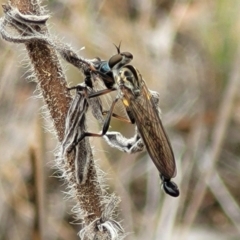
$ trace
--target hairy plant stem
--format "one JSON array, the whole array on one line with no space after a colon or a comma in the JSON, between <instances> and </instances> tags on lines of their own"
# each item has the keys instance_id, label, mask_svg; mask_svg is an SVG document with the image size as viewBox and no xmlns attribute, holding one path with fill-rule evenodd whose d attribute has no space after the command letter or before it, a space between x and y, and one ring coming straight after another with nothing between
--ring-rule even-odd
<instances>
[{"instance_id":1,"label":"hairy plant stem","mask_svg":"<svg viewBox=\"0 0 240 240\"><path fill-rule=\"evenodd\" d=\"M98 179L96 167L93 158L92 150L88 139L84 138L78 145L78 151L81 151L83 158L87 156L89 163L89 168L87 174L86 181L80 184L76 182L75 167L75 151L67 155L61 168L66 173L63 173L69 189L69 195L74 198L77 202L76 214L82 219L85 230L82 239L110 239L117 239L116 237L112 237L111 230L106 232L107 227L95 227L99 225L99 220L102 221L105 215L105 221L108 221L107 217L111 215L107 206L104 202L104 193ZM46 104L53 122L55 132L60 143L64 140L65 122L72 98L67 88L67 83L61 66L55 51L52 47L43 41L33 40L25 43L26 49L32 65L34 74L36 78L40 91ZM20 13L29 15L30 14L38 16L43 14L43 10L40 5L40 2L36 0L9 0L9 6L17 8ZM44 34L48 35L47 28L44 26L41 30ZM116 206L116 201L112 201L112 205ZM114 221L109 221L112 227ZM38 31L38 27L32 27L37 31ZM24 37L24 32L20 33ZM5 5L4 10L8 9ZM81 127L85 128L85 124ZM114 206L113 207L109 209L114 209Z\"/></svg>"}]
</instances>

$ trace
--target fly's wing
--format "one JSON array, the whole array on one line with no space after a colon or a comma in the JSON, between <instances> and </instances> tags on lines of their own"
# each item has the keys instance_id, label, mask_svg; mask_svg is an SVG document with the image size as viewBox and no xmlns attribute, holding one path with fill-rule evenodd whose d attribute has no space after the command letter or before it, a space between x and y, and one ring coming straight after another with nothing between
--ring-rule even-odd
<instances>
[{"instance_id":1,"label":"fly's wing","mask_svg":"<svg viewBox=\"0 0 240 240\"><path fill-rule=\"evenodd\" d=\"M160 118L158 109L152 98L152 96L150 92L144 83L142 88L141 93L138 97L130 101L130 106L131 110L134 114L137 127L148 152L155 165L159 171L166 179L170 179L176 175L176 166L173 151L170 143L166 133L164 129Z\"/></svg>"}]
</instances>

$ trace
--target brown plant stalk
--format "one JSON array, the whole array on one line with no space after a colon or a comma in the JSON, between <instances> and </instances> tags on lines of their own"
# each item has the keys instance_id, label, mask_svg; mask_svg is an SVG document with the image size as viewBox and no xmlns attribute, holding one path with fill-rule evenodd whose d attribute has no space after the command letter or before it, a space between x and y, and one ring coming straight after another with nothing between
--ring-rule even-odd
<instances>
[{"instance_id":1,"label":"brown plant stalk","mask_svg":"<svg viewBox=\"0 0 240 240\"><path fill-rule=\"evenodd\" d=\"M65 130L65 123L69 108L72 101L72 98L67 88L67 84L64 73L54 48L45 42L28 36L21 28L28 19L39 24L26 26L27 31L32 32L38 32L48 37L48 31L45 25L47 18L44 17L44 10L40 5L39 1L35 0L10 0L8 4L3 6L5 14L5 17L1 19L1 24L0 31L3 39L17 43L24 43L28 54L39 89L45 102L50 114L56 134L60 144L63 142ZM78 219L81 219L84 227L84 233L81 235L82 239L118 239L121 234L121 226L110 218L118 200L114 197L108 198L100 183L89 140L85 137L77 146L81 156L87 159L89 165L86 177L86 181L79 183L76 178L75 156L76 152L66 155L66 157L61 163L62 174L68 185L69 195L75 199L77 203L76 212ZM15 38L5 30L9 26L20 34L20 38ZM83 123L83 129L86 127Z\"/></svg>"}]
</instances>

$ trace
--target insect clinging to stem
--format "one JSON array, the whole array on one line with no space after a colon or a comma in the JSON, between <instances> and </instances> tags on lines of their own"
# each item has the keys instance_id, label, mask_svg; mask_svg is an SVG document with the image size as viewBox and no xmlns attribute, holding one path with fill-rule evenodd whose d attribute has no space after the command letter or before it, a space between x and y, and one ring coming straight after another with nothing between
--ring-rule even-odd
<instances>
[{"instance_id":1,"label":"insect clinging to stem","mask_svg":"<svg viewBox=\"0 0 240 240\"><path fill-rule=\"evenodd\" d=\"M118 53L110 58L109 61L103 61L99 60L91 63L91 69L92 73L98 74L108 88L89 94L87 98L94 98L108 93L112 91L117 91L118 93L106 115L106 116L101 133L84 132L75 142L75 145L84 138L89 136L100 137L104 136L109 144L121 150L126 151L126 146L122 147L123 143L121 136L117 138L115 133L114 142L110 134L107 133L112 115L117 116L113 112L116 102L121 100L126 110L130 123L135 124L140 137L146 148L149 155L159 172L163 187L166 193L174 197L180 196L179 190L177 185L170 179L176 176L176 165L173 151L170 142L162 124L160 116L160 110L158 105L159 99L159 95L157 92L149 90L139 71L133 66L128 64L133 58L132 54L128 52L121 52L119 47L116 46ZM139 137L136 137L135 142L139 141Z\"/></svg>"}]
</instances>

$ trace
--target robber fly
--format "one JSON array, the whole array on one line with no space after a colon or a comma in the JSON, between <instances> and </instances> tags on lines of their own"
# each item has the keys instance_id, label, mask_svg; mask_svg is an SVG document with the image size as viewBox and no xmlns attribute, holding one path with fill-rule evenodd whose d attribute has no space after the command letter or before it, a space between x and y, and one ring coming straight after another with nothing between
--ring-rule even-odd
<instances>
[{"instance_id":1,"label":"robber fly","mask_svg":"<svg viewBox=\"0 0 240 240\"><path fill-rule=\"evenodd\" d=\"M166 193L174 197L180 196L178 186L170 179L176 176L176 166L173 151L170 142L164 129L160 117L160 111L158 107L159 98L157 93L149 90L141 75L138 70L131 65L127 65L133 58L132 54L128 52L120 52L120 47L117 47L118 53L110 58L109 61L102 61L98 59L92 62L92 72L99 74L107 88L97 92L89 94L89 98L97 97L113 91L117 90L118 94L116 98L113 102L103 125L102 133L100 134L88 132L84 132L76 141L77 142L81 141L84 137L91 136L99 137L108 136L107 132L109 127L115 104L120 99L125 107L131 123L135 123L141 138L151 158L158 170ZM115 144L120 145L122 141L115 139ZM136 141L140 140L136 137Z\"/></svg>"},{"instance_id":2,"label":"robber fly","mask_svg":"<svg viewBox=\"0 0 240 240\"><path fill-rule=\"evenodd\" d=\"M157 105L158 101L158 98L156 93L149 90L146 85L140 73L131 65L125 65L133 59L132 54L127 52L123 53L119 50L117 54L112 57L108 62L100 60L93 62L93 71L97 72L102 78L107 88L103 90L89 95L89 98L97 97L112 91L118 90L119 93L117 97L113 102L111 107L107 115L101 134L86 132L77 140L77 142L82 140L85 136L102 136L107 133L114 107L117 101L121 99L127 110L128 115L132 123L136 123L137 128L150 156L160 173L160 177L163 183L163 187L166 193L172 196L176 197L180 194L177 185L170 179L176 176L176 166L172 148L162 124L159 114L159 110Z\"/></svg>"}]
</instances>

